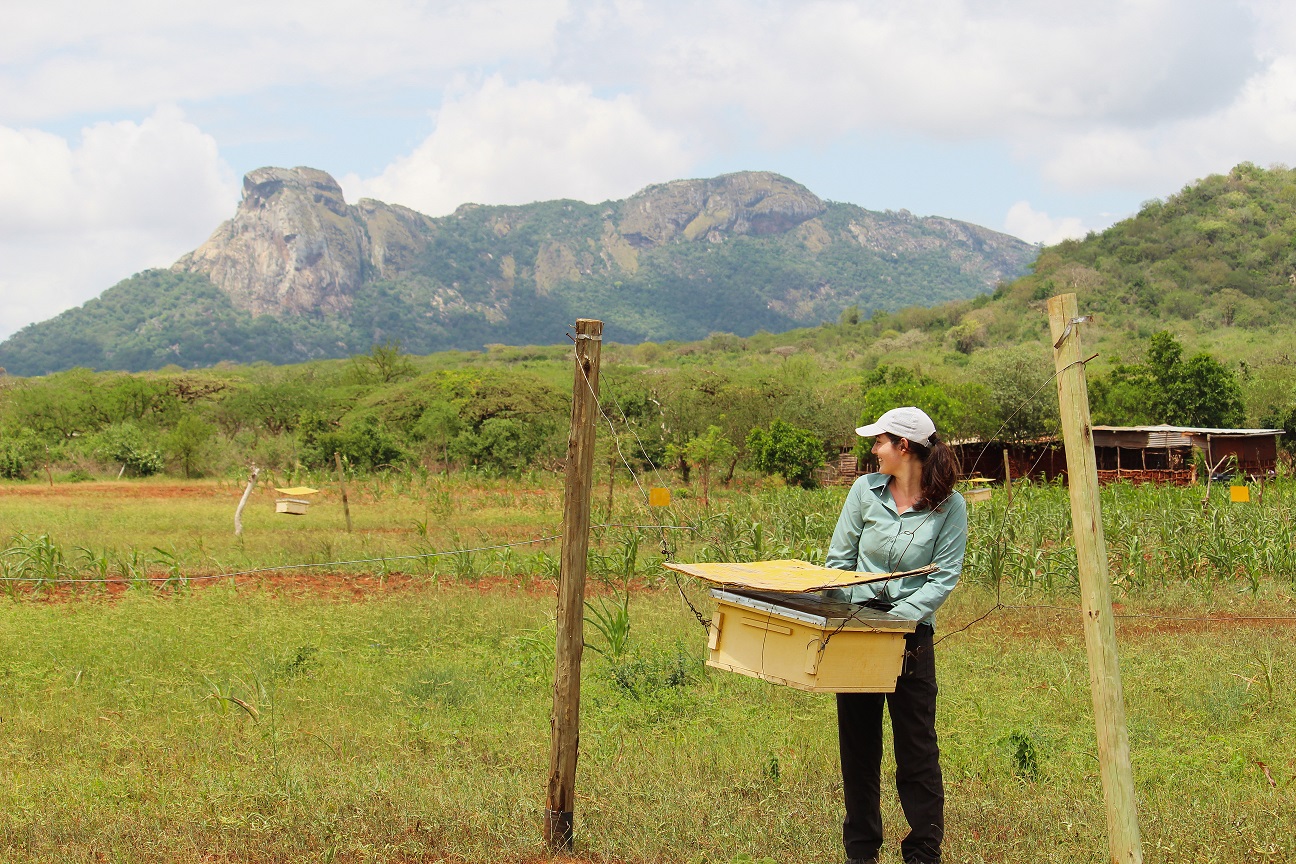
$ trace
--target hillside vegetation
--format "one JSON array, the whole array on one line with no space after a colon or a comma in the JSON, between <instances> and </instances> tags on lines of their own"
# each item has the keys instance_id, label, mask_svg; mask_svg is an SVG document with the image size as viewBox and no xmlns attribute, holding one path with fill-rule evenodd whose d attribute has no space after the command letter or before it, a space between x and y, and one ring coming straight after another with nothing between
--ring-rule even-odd
<instances>
[{"instance_id":1,"label":"hillside vegetation","mask_svg":"<svg viewBox=\"0 0 1296 864\"><path fill-rule=\"evenodd\" d=\"M779 420L820 440L826 455L854 444L853 426L898 403L920 404L948 436L1028 438L1051 432L1057 420L1044 302L1051 294L1073 290L1096 322L1083 327L1084 342L1100 355L1088 368L1097 422L1282 426L1296 444L1296 374L1293 273L1296 269L1296 173L1242 165L1226 176L1208 178L1098 235L1045 249L1032 274L976 299L867 316L850 307L832 324L775 334L713 334L702 341L604 345L604 406L615 429L636 432L627 458L642 465L716 469L720 480L757 463L750 452L751 432ZM564 452L571 378L569 347L493 347L486 351L410 356L389 342L352 358L278 367L262 364L131 374L76 370L34 379L6 378L0 401L0 474L35 477L47 459L68 479L112 472L218 473L240 470L250 460L283 472L322 470L337 450L359 471L413 463L508 474L557 466ZM717 466L708 465L695 441L720 437L734 445ZM166 351L143 333L117 350ZM170 314L218 316L216 294L208 311L175 303ZM230 345L259 335L214 327ZM552 339L564 338L564 321L549 323Z\"/></svg>"}]
</instances>

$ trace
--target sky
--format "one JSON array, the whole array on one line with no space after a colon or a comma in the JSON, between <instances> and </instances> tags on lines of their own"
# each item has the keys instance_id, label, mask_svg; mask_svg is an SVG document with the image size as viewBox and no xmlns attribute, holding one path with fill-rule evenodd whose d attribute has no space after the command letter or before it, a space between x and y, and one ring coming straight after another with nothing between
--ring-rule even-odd
<instances>
[{"instance_id":1,"label":"sky","mask_svg":"<svg viewBox=\"0 0 1296 864\"><path fill-rule=\"evenodd\" d=\"M1247 160L1262 166L1296 163L1296 3L1192 0L929 0L921 3L863 0L472 0L468 2L396 0L193 0L44 0L7 6L0 34L0 338L82 303L137 271L167 265L202 242L238 206L242 174L260 166L312 166L336 176L350 201L369 196L442 216L463 203L510 204L565 197L594 202L625 197L652 183L745 170L775 170L830 200L969 221L1046 244L1100 230L1200 178Z\"/></svg>"}]
</instances>

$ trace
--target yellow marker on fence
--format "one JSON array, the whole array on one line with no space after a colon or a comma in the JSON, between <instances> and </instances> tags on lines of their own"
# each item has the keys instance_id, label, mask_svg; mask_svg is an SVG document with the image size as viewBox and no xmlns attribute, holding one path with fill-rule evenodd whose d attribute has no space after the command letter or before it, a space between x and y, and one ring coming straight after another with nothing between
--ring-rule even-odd
<instances>
[{"instance_id":1,"label":"yellow marker on fence","mask_svg":"<svg viewBox=\"0 0 1296 864\"><path fill-rule=\"evenodd\" d=\"M1230 486L1230 501L1234 503L1250 503L1249 486Z\"/></svg>"},{"instance_id":2,"label":"yellow marker on fence","mask_svg":"<svg viewBox=\"0 0 1296 864\"><path fill-rule=\"evenodd\" d=\"M653 487L649 489L649 505L655 507L664 507L670 505L670 493L668 489L660 487Z\"/></svg>"}]
</instances>

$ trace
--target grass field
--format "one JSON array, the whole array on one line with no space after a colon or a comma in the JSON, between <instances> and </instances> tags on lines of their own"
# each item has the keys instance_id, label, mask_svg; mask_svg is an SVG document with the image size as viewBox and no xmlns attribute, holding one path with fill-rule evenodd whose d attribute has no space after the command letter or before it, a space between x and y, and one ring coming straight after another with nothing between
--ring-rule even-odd
<instances>
[{"instance_id":1,"label":"grass field","mask_svg":"<svg viewBox=\"0 0 1296 864\"><path fill-rule=\"evenodd\" d=\"M351 489L356 532L347 534L333 493L300 519L271 515L272 492L256 493L242 543L232 537L235 484L146 483L6 486L0 491L0 559L8 576L179 575L162 586L126 580L115 589L13 581L0 603L0 861L532 861L546 858L540 841L552 675L553 546L414 561L186 583L183 577L249 567L410 554L538 537L556 530L560 484L542 476L528 483L445 480L375 482ZM1204 509L1201 490L1108 489L1103 497L1120 613L1230 619L1225 622L1121 617L1118 628L1146 861L1168 862L1296 861L1295 621L1243 621L1244 616L1295 616L1288 501L1296 489L1269 486L1260 505L1229 507L1217 488ZM591 861L836 862L841 811L832 700L704 669L704 633L657 567L655 532L600 531L592 568L592 591L610 603L629 577L630 638L620 656L586 652L577 810L578 858ZM940 617L941 732L948 801L947 861L1105 861L1104 823L1082 635L1065 530L1065 490L1020 487L1012 511L1000 499L975 508L967 577ZM845 490L744 489L719 494L708 511L684 495L667 521L697 529L678 533L678 558L813 556L823 546ZM1002 609L961 632L997 601L1060 608ZM646 520L625 498L608 521ZM892 797L886 798L889 829L904 824Z\"/></svg>"}]
</instances>

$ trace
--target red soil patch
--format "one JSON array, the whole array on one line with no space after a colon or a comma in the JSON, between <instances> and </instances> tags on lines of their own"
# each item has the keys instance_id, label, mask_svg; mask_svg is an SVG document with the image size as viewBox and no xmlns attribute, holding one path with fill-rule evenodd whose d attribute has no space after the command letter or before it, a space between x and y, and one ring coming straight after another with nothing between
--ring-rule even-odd
<instances>
[{"instance_id":1,"label":"red soil patch","mask_svg":"<svg viewBox=\"0 0 1296 864\"><path fill-rule=\"evenodd\" d=\"M444 575L435 580L425 575L396 572L383 576L372 573L357 574L319 570L289 570L280 572L225 576L213 573L188 573L187 590L200 591L217 585L228 586L232 581L238 591L270 592L288 599L322 598L356 602L384 595L432 592L445 588L459 588L484 593L499 591L519 592L532 596L554 595L557 585L549 580L518 577L492 576L464 582ZM37 584L20 582L14 591L17 595L34 602L54 603L118 599L133 589L131 583L117 578L104 582ZM182 586L155 581L150 585L155 593L164 594L186 589ZM601 586L588 585L587 596L597 596L605 592Z\"/></svg>"},{"instance_id":2,"label":"red soil patch","mask_svg":"<svg viewBox=\"0 0 1296 864\"><path fill-rule=\"evenodd\" d=\"M158 485L124 481L81 482L74 485L62 484L51 487L47 485L22 485L6 486L0 489L0 496L32 498L67 498L162 499L226 497L238 497L242 490L225 488L209 484L174 484Z\"/></svg>"}]
</instances>

